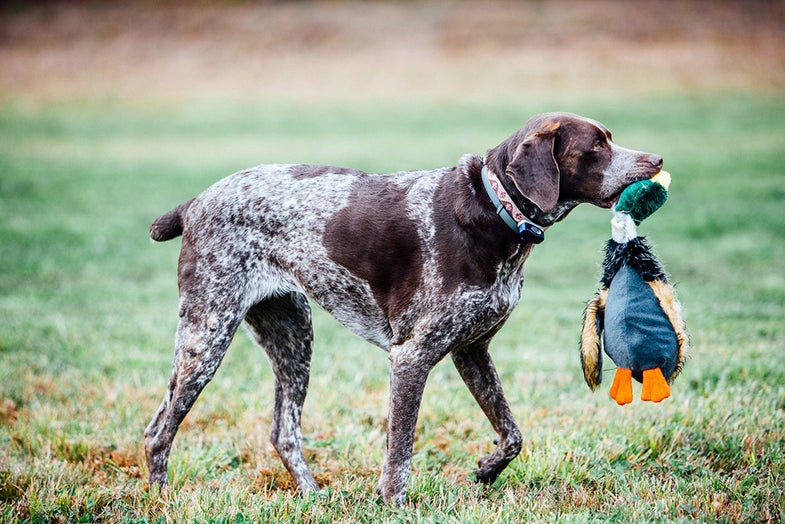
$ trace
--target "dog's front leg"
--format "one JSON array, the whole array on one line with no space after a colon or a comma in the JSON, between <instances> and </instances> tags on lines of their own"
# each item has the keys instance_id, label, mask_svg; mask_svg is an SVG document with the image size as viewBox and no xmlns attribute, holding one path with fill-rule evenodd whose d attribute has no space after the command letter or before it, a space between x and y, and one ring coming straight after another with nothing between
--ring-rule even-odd
<instances>
[{"instance_id":1,"label":"dog's front leg","mask_svg":"<svg viewBox=\"0 0 785 524\"><path fill-rule=\"evenodd\" d=\"M391 348L390 355L391 366L390 381L390 403L388 421L386 454L377 490L384 500L401 505L405 499L407 484L409 480L415 430L419 409L427 377L434 365L443 357L444 353L422 351L412 343Z\"/></svg>"},{"instance_id":2,"label":"dog's front leg","mask_svg":"<svg viewBox=\"0 0 785 524\"><path fill-rule=\"evenodd\" d=\"M452 359L460 375L498 434L497 447L492 454L482 458L479 462L479 467L474 473L478 482L491 484L506 467L520 452L522 445L521 433L513 417L503 392L499 378L488 351L489 338L466 348L452 352Z\"/></svg>"}]
</instances>

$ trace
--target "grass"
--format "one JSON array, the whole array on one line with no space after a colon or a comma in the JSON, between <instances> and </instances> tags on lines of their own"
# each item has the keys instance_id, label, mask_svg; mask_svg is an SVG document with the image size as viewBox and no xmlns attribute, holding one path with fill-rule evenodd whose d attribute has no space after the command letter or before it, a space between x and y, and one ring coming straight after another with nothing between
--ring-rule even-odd
<instances>
[{"instance_id":1,"label":"grass","mask_svg":"<svg viewBox=\"0 0 785 524\"><path fill-rule=\"evenodd\" d=\"M624 100L573 100L566 104L458 105L434 103L263 105L236 103L150 105L57 103L0 105L0 433L0 520L7 522L128 522L537 521L777 521L785 518L785 211L785 105L781 96L723 93L707 95L666 95ZM576 351L583 305L596 289L602 245L609 234L607 211L579 207L530 258L523 301L491 347L512 407L526 438L523 453L490 489L473 484L469 475L478 457L491 450L494 435L449 362L440 363L430 377L420 417L408 506L396 509L382 504L373 493L383 455L387 394L387 356L356 338L319 311L315 315L316 345L304 423L308 458L324 492L300 497L268 442L272 405L272 376L263 354L243 334L237 337L216 377L182 425L170 460L170 492L147 489L141 434L163 395L170 368L177 303L175 271L179 242L153 245L146 236L150 220L232 171L261 162L310 162L340 164L376 171L452 165L464 151L480 152L506 137L532 113L555 107L587 114L608 124L620 144L661 153L674 177L669 203L642 226L679 286L694 347L692 357L664 404L617 407L607 396L607 383L594 395L583 384Z\"/></svg>"}]
</instances>

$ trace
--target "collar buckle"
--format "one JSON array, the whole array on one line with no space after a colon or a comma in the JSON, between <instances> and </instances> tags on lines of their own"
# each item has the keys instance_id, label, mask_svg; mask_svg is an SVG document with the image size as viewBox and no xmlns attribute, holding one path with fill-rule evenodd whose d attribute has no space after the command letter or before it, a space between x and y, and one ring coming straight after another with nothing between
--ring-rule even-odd
<instances>
[{"instance_id":1,"label":"collar buckle","mask_svg":"<svg viewBox=\"0 0 785 524\"><path fill-rule=\"evenodd\" d=\"M523 242L534 244L540 244L544 239L544 230L540 227L528 221L525 221L518 224L518 232Z\"/></svg>"}]
</instances>

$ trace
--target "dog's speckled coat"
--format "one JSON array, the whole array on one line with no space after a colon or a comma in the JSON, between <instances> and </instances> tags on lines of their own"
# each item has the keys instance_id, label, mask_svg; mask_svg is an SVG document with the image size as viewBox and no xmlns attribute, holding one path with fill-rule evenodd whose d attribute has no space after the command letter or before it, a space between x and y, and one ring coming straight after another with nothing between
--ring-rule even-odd
<instances>
[{"instance_id":1,"label":"dog's speckled coat","mask_svg":"<svg viewBox=\"0 0 785 524\"><path fill-rule=\"evenodd\" d=\"M173 369L166 396L144 435L150 483L167 484L167 458L179 425L217 369L238 326L245 320L254 339L267 351L276 379L272 444L302 491L319 489L303 456L300 420L308 383L313 333L307 296L356 334L389 352L392 367L386 453L378 488L384 499L403 503L409 475L416 420L426 380L432 367L448 354L498 435L496 451L480 460L476 479L491 483L521 449L522 436L508 406L487 348L491 339L507 319L520 298L524 263L533 246L522 242L496 214L480 180L483 164L500 178L507 191L531 221L548 228L582 201L609 208L627 184L653 176L662 166L662 157L618 147L602 124L573 114L551 113L536 116L503 143L487 152L485 159L465 154L457 167L379 175L349 169L306 165L263 165L231 175L153 222L150 236L161 241L183 235L178 272L180 303Z\"/></svg>"}]
</instances>

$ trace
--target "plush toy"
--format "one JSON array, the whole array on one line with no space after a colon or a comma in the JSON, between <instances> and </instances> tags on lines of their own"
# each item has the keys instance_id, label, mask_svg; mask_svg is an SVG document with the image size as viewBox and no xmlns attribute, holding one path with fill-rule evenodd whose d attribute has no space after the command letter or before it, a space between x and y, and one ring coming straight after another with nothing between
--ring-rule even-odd
<instances>
[{"instance_id":1,"label":"plush toy","mask_svg":"<svg viewBox=\"0 0 785 524\"><path fill-rule=\"evenodd\" d=\"M607 242L601 280L602 288L587 304L581 338L581 360L585 380L592 390L598 388L602 378L602 348L618 367L610 391L610 395L620 406L632 402L632 377L643 384L641 400L658 402L670 396L669 384L681 370L688 348L688 336L681 315L681 307L664 270L643 237L637 236L637 226L666 202L670 176L665 170L651 179L633 183L624 190L615 207L612 222L612 239Z\"/></svg>"}]
</instances>

